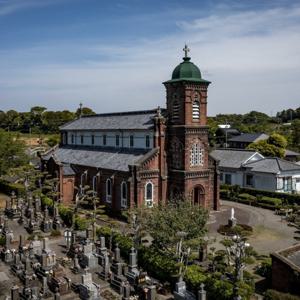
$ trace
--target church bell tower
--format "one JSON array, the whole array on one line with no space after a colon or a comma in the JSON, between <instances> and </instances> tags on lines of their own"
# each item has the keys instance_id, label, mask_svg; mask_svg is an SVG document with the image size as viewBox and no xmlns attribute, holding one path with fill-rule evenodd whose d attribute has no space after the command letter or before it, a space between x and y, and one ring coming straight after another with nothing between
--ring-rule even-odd
<instances>
[{"instance_id":1,"label":"church bell tower","mask_svg":"<svg viewBox=\"0 0 300 300\"><path fill-rule=\"evenodd\" d=\"M167 142L168 172L169 187L168 194L169 199L180 197L191 200L196 205L200 205L209 208L215 208L213 199L214 195L214 185L212 171L209 166L209 148L207 118L207 90L210 82L202 78L199 68L193 63L188 55L189 49L186 45L183 50L185 54L181 63L174 69L171 79L163 83L166 88L167 116L168 114L167 124L168 138Z\"/></svg>"}]
</instances>

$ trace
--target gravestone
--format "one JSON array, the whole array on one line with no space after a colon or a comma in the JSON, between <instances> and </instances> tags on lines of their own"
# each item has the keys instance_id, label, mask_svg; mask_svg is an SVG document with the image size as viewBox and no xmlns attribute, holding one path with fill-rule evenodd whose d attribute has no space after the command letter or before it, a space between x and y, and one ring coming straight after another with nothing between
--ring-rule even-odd
<instances>
[{"instance_id":1,"label":"gravestone","mask_svg":"<svg viewBox=\"0 0 300 300\"><path fill-rule=\"evenodd\" d=\"M49 218L49 211L47 206L45 206L43 217L43 219L41 223L41 230L46 233L52 231L52 219Z\"/></svg>"},{"instance_id":2,"label":"gravestone","mask_svg":"<svg viewBox=\"0 0 300 300\"><path fill-rule=\"evenodd\" d=\"M97 266L98 268L98 259L95 254L94 256L93 249L93 244L88 238L85 245L83 245L83 252L80 257L80 264L82 268L84 268L95 269Z\"/></svg>"},{"instance_id":3,"label":"gravestone","mask_svg":"<svg viewBox=\"0 0 300 300\"><path fill-rule=\"evenodd\" d=\"M11 300L19 300L20 298L19 291L19 287L16 285L12 287L11 290Z\"/></svg>"},{"instance_id":4,"label":"gravestone","mask_svg":"<svg viewBox=\"0 0 300 300\"><path fill-rule=\"evenodd\" d=\"M80 299L87 300L99 300L100 298L100 286L92 281L92 274L86 271L85 270L85 274L82 274L81 278L81 282L78 286L79 290L79 295Z\"/></svg>"},{"instance_id":5,"label":"gravestone","mask_svg":"<svg viewBox=\"0 0 300 300\"><path fill-rule=\"evenodd\" d=\"M138 267L137 262L137 252L133 246L130 251L129 256L128 272L125 274L127 279L131 285L135 285L137 283L137 279L140 273L137 267Z\"/></svg>"},{"instance_id":6,"label":"gravestone","mask_svg":"<svg viewBox=\"0 0 300 300\"><path fill-rule=\"evenodd\" d=\"M101 256L100 265L100 271L99 275L102 280L108 280L110 276L110 266L108 253L106 252Z\"/></svg>"},{"instance_id":7,"label":"gravestone","mask_svg":"<svg viewBox=\"0 0 300 300\"><path fill-rule=\"evenodd\" d=\"M50 278L48 282L49 287L51 291L55 293L57 291L62 295L66 294L70 292L71 280L67 278L63 268L59 265L57 265L53 270L53 274Z\"/></svg>"},{"instance_id":8,"label":"gravestone","mask_svg":"<svg viewBox=\"0 0 300 300\"><path fill-rule=\"evenodd\" d=\"M196 300L196 298L191 292L187 291L186 287L186 283L182 280L180 280L180 281L176 283L174 294L174 300Z\"/></svg>"},{"instance_id":9,"label":"gravestone","mask_svg":"<svg viewBox=\"0 0 300 300\"><path fill-rule=\"evenodd\" d=\"M56 204L54 207L53 224L53 229L57 230L61 230L63 227L62 221L59 215L59 212L58 207Z\"/></svg>"},{"instance_id":10,"label":"gravestone","mask_svg":"<svg viewBox=\"0 0 300 300\"><path fill-rule=\"evenodd\" d=\"M201 282L200 289L198 292L198 300L206 300L206 291L204 289L204 284L202 283Z\"/></svg>"},{"instance_id":11,"label":"gravestone","mask_svg":"<svg viewBox=\"0 0 300 300\"><path fill-rule=\"evenodd\" d=\"M76 253L73 259L73 265L72 269L73 273L77 274L78 273L79 273L81 269L79 263L77 254Z\"/></svg>"},{"instance_id":12,"label":"gravestone","mask_svg":"<svg viewBox=\"0 0 300 300\"><path fill-rule=\"evenodd\" d=\"M14 261L12 265L11 266L11 271L12 271L14 275L19 276L21 275L24 269L24 266L21 260L21 255L20 253L16 253L14 256Z\"/></svg>"},{"instance_id":13,"label":"gravestone","mask_svg":"<svg viewBox=\"0 0 300 300\"><path fill-rule=\"evenodd\" d=\"M114 248L114 257L113 262L111 266L111 272L112 270L111 279L111 285L114 290L121 295L123 295L123 287L126 283L127 282L127 278L123 275L122 270L123 272L123 264L120 260L120 250L117 243L115 250Z\"/></svg>"},{"instance_id":14,"label":"gravestone","mask_svg":"<svg viewBox=\"0 0 300 300\"><path fill-rule=\"evenodd\" d=\"M146 300L154 300L158 299L156 297L157 293L156 291L156 287L155 285L151 285L147 287L147 289Z\"/></svg>"},{"instance_id":15,"label":"gravestone","mask_svg":"<svg viewBox=\"0 0 300 300\"><path fill-rule=\"evenodd\" d=\"M40 256L39 257L40 263L41 265L38 271L37 272L38 277L40 278L49 276L49 274L52 270L56 264L56 253L48 248L48 238L43 238L43 248Z\"/></svg>"},{"instance_id":16,"label":"gravestone","mask_svg":"<svg viewBox=\"0 0 300 300\"><path fill-rule=\"evenodd\" d=\"M11 244L12 240L11 234L6 233L5 236L5 246L3 252L2 251L4 258L4 262L9 264L14 262L14 249L11 248Z\"/></svg>"},{"instance_id":17,"label":"gravestone","mask_svg":"<svg viewBox=\"0 0 300 300\"><path fill-rule=\"evenodd\" d=\"M40 228L38 220L35 216L35 215L32 211L29 219L28 227L28 231L32 234L39 234L40 232Z\"/></svg>"}]
</instances>

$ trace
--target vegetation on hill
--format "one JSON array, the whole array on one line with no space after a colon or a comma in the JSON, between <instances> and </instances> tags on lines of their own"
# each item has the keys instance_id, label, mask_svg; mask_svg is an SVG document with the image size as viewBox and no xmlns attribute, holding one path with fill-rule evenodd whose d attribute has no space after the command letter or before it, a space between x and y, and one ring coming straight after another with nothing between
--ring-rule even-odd
<instances>
[{"instance_id":1,"label":"vegetation on hill","mask_svg":"<svg viewBox=\"0 0 300 300\"><path fill-rule=\"evenodd\" d=\"M75 112L71 112L67 110L59 111L49 111L44 107L36 106L31 108L29 112L18 112L14 110L10 110L6 112L0 111L0 128L1 128L7 131L18 131L24 133L57 133L60 126L79 117L80 113L82 115L96 114L90 108L84 107L79 109Z\"/></svg>"},{"instance_id":2,"label":"vegetation on hill","mask_svg":"<svg viewBox=\"0 0 300 300\"><path fill-rule=\"evenodd\" d=\"M287 141L284 136L281 135L276 133L272 133L267 140L261 140L257 142L252 143L246 148L248 149L255 150L259 152L263 155L269 157L276 157L283 158L285 155L285 150L287 146Z\"/></svg>"},{"instance_id":3,"label":"vegetation on hill","mask_svg":"<svg viewBox=\"0 0 300 300\"><path fill-rule=\"evenodd\" d=\"M219 124L227 124L231 125L231 128L235 128L244 133L259 133L263 132L270 135L274 133L280 134L286 138L287 143L286 147L291 150L300 151L300 107L294 110L290 109L284 110L276 114L276 117L271 117L264 113L254 111L244 114L219 114L213 117L209 117L208 120L210 138L210 142L213 146L216 142L215 138L215 134Z\"/></svg>"},{"instance_id":4,"label":"vegetation on hill","mask_svg":"<svg viewBox=\"0 0 300 300\"><path fill-rule=\"evenodd\" d=\"M286 137L288 149L300 151L300 107L294 110L289 109L278 112L274 118L264 113L256 111L252 111L245 114L219 114L213 117L208 118L209 131L211 144L215 145L215 134L219 124L230 124L232 128L235 128L244 133L248 133L263 132L267 134L277 133ZM29 112L18 112L14 110L5 111L0 111L0 127L6 131L15 131L23 133L38 134L45 134L58 133L60 126L79 117L80 115L90 115L95 113L91 108L84 107L73 112L67 110L59 111L49 111L46 107L36 106L31 108ZM51 139L50 144L56 144Z\"/></svg>"}]
</instances>

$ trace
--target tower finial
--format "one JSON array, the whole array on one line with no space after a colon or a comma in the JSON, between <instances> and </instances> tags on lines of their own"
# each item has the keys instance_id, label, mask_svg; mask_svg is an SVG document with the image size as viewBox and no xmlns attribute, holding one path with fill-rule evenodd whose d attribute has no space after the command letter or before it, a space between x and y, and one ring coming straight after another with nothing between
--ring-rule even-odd
<instances>
[{"instance_id":1,"label":"tower finial","mask_svg":"<svg viewBox=\"0 0 300 300\"><path fill-rule=\"evenodd\" d=\"M188 56L188 52L190 52L190 50L187 45L186 43L185 46L183 49L183 50L185 54L185 58L189 57Z\"/></svg>"}]
</instances>

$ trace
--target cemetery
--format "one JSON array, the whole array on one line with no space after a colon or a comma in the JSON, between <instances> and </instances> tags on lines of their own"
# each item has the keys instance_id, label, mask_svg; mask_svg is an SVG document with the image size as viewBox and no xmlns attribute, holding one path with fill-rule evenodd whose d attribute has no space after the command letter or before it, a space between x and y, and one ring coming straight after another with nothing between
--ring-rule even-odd
<instances>
[{"instance_id":1,"label":"cemetery","mask_svg":"<svg viewBox=\"0 0 300 300\"><path fill-rule=\"evenodd\" d=\"M60 204L55 180L50 179L50 187L49 192L41 193L43 189L32 184L25 187L24 193L14 192L6 199L5 205L0 214L0 275L6 280L0 280L0 296L7 300L32 299L115 299L132 300L136 299L155 300L173 299L177 300L242 299L261 299L253 298L256 276L248 270L255 268L254 260L258 266L267 256L260 257L252 247L257 241L253 238L255 226L249 226L248 217L238 208L230 207L225 211L208 216L205 210L199 207L199 224L190 217L187 204L178 204L178 211L171 211L175 207L170 206L159 212L165 219L166 224L156 223L157 219L148 220L152 228L144 224L147 212L133 210L125 219L105 216L105 211L95 193L90 193L87 186L72 207L65 207ZM175 230L175 223L180 217L188 222L183 226L179 221L179 227ZM169 230L165 225L173 222L174 228L167 233L162 230ZM155 215L157 207L150 210ZM189 228L188 232L178 228ZM220 237L216 240L212 232ZM87 198L92 205L87 206ZM218 217L216 223L211 221ZM205 229L208 224L209 232ZM192 234L192 238L187 235Z\"/></svg>"}]
</instances>

